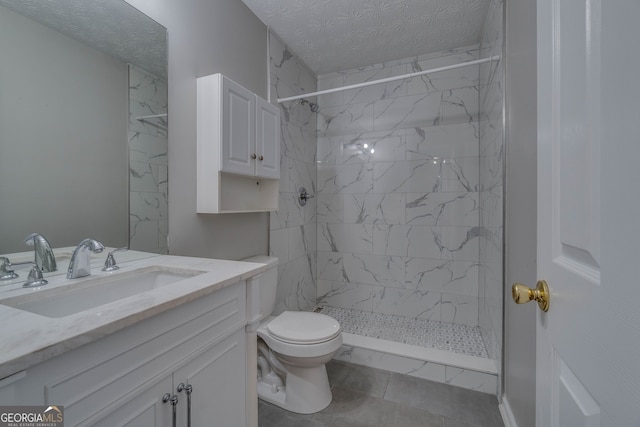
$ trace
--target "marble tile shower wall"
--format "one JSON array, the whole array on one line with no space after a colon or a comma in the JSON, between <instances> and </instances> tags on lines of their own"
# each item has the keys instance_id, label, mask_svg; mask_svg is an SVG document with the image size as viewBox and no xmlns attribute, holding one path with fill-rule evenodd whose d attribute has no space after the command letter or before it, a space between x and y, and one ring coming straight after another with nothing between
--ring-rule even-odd
<instances>
[{"instance_id":1,"label":"marble tile shower wall","mask_svg":"<svg viewBox=\"0 0 640 427\"><path fill-rule=\"evenodd\" d=\"M499 368L501 362L503 297L503 219L504 187L503 183L504 169L503 80L503 65L501 61L480 65L480 80L482 84L480 92L480 182L482 190L480 194L480 226L482 231L480 235L479 306L479 324L489 355ZM497 55L502 55L503 37L503 0L491 0L485 22L480 47L482 57Z\"/></svg>"},{"instance_id":2,"label":"marble tile shower wall","mask_svg":"<svg viewBox=\"0 0 640 427\"><path fill-rule=\"evenodd\" d=\"M281 169L279 210L270 214L270 254L280 259L278 270L279 276L276 312L287 310L308 310L316 304L316 198L310 199L304 208L299 205L297 196L299 187L305 187L309 194L313 195L317 192L316 169L316 114L311 111L309 105L294 101L280 104L282 137L281 146ZM279 98L316 91L316 77L287 47L277 36L270 34L270 45L271 98L273 103Z\"/></svg>"},{"instance_id":3,"label":"marble tile shower wall","mask_svg":"<svg viewBox=\"0 0 640 427\"><path fill-rule=\"evenodd\" d=\"M478 326L479 181L478 108L479 90L477 65L431 75L320 96L318 120L318 302L337 307ZM383 78L478 59L478 45L428 55L319 76L318 90Z\"/></svg>"},{"instance_id":4,"label":"marble tile shower wall","mask_svg":"<svg viewBox=\"0 0 640 427\"><path fill-rule=\"evenodd\" d=\"M130 234L130 249L161 253L167 253L168 213L168 151L167 118L159 118L142 121L135 119L139 117L167 113L168 99L167 82L137 67L129 65L129 127L128 136L129 140Z\"/></svg>"}]
</instances>

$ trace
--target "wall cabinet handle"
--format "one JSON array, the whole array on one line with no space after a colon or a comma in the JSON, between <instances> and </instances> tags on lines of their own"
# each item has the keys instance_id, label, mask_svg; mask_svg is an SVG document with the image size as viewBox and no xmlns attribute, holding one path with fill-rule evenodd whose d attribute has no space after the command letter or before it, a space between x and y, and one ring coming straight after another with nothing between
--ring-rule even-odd
<instances>
[{"instance_id":1,"label":"wall cabinet handle","mask_svg":"<svg viewBox=\"0 0 640 427\"><path fill-rule=\"evenodd\" d=\"M260 161L263 161L264 159L263 155L260 155L259 158Z\"/></svg>"},{"instance_id":2,"label":"wall cabinet handle","mask_svg":"<svg viewBox=\"0 0 640 427\"><path fill-rule=\"evenodd\" d=\"M257 157L257 156L255 153L251 155L251 159L255 160Z\"/></svg>"},{"instance_id":3,"label":"wall cabinet handle","mask_svg":"<svg viewBox=\"0 0 640 427\"><path fill-rule=\"evenodd\" d=\"M165 393L162 398L162 402L165 403L170 402L172 406L172 425L173 427L177 427L177 405L179 400L177 396L173 394L173 396L168 393Z\"/></svg>"},{"instance_id":4,"label":"wall cabinet handle","mask_svg":"<svg viewBox=\"0 0 640 427\"><path fill-rule=\"evenodd\" d=\"M187 397L187 405L188 409L187 416L187 427L191 427L191 394L193 390L193 389L192 385L188 384L187 383L186 387L184 383L180 383L177 387L177 391L180 392L184 391L186 393Z\"/></svg>"}]
</instances>

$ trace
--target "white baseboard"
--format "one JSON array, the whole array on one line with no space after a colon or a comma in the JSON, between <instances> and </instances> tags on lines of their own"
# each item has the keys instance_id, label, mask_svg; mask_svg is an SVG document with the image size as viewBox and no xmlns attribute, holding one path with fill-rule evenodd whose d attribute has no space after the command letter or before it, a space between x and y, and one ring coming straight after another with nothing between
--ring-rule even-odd
<instances>
[{"instance_id":1,"label":"white baseboard","mask_svg":"<svg viewBox=\"0 0 640 427\"><path fill-rule=\"evenodd\" d=\"M503 395L501 404L499 404L499 408L505 427L518 427L514 417L509 404L507 397Z\"/></svg>"}]
</instances>

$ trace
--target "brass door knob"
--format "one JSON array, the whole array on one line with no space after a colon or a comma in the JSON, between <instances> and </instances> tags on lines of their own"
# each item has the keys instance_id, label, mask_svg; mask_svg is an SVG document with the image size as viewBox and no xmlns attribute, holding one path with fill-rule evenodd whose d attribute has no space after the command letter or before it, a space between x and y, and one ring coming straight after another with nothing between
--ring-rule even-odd
<instances>
[{"instance_id":1,"label":"brass door knob","mask_svg":"<svg viewBox=\"0 0 640 427\"><path fill-rule=\"evenodd\" d=\"M538 306L542 311L547 312L549 309L550 301L549 303L550 296L549 289L546 281L542 280L539 280L535 289L532 289L525 285L518 283L514 283L512 287L512 296L514 301L518 304L524 304L534 300L538 302Z\"/></svg>"}]
</instances>

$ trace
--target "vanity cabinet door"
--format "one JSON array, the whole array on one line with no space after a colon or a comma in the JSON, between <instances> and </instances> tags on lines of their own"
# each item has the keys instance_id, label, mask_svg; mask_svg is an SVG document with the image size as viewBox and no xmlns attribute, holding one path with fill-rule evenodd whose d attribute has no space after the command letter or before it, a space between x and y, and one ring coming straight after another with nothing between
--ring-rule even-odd
<instances>
[{"instance_id":1,"label":"vanity cabinet door","mask_svg":"<svg viewBox=\"0 0 640 427\"><path fill-rule=\"evenodd\" d=\"M170 402L163 402L163 394L172 392L172 376L168 375L141 391L132 393L124 398L122 405L110 407L89 421L84 425L90 425L96 427L109 427L113 426L132 427L172 427L172 407Z\"/></svg>"},{"instance_id":2,"label":"vanity cabinet door","mask_svg":"<svg viewBox=\"0 0 640 427\"><path fill-rule=\"evenodd\" d=\"M246 344L245 333L243 328L204 351L174 372L174 392L180 384L191 385L191 426L229 427L246 425L246 406L244 397L246 384ZM178 406L179 413L178 426L187 426L188 406L186 391L176 392L180 400Z\"/></svg>"},{"instance_id":3,"label":"vanity cabinet door","mask_svg":"<svg viewBox=\"0 0 640 427\"><path fill-rule=\"evenodd\" d=\"M18 383L26 376L26 371L22 371L5 378L0 379L0 405L17 405L18 403L16 385Z\"/></svg>"},{"instance_id":4,"label":"vanity cabinet door","mask_svg":"<svg viewBox=\"0 0 640 427\"><path fill-rule=\"evenodd\" d=\"M257 155L256 166L256 176L265 178L280 179L280 122L279 107L271 104L259 97L256 97L256 151Z\"/></svg>"},{"instance_id":5,"label":"vanity cabinet door","mask_svg":"<svg viewBox=\"0 0 640 427\"><path fill-rule=\"evenodd\" d=\"M255 149L255 95L251 92L227 78L222 77L222 159L221 170L225 172L247 175L254 175L256 154Z\"/></svg>"}]
</instances>

